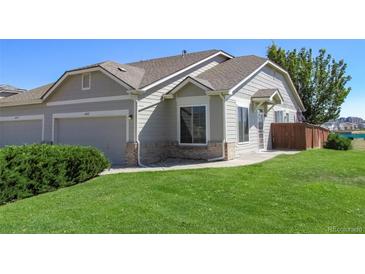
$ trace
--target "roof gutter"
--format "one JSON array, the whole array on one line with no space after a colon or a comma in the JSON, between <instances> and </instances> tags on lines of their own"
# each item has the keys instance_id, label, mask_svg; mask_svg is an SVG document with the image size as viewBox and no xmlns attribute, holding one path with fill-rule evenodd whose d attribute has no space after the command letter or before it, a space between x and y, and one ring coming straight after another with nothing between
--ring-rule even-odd
<instances>
[{"instance_id":1,"label":"roof gutter","mask_svg":"<svg viewBox=\"0 0 365 274\"><path fill-rule=\"evenodd\" d=\"M229 95L229 90L214 90L210 91L206 91L206 93L205 91L206 95L218 95L220 96L225 95Z\"/></svg>"}]
</instances>

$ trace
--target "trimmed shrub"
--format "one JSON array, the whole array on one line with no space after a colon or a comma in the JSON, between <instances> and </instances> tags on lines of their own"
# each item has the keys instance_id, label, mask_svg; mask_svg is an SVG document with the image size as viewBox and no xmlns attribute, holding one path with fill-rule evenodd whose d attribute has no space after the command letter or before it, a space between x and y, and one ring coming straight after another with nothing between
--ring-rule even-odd
<instances>
[{"instance_id":1,"label":"trimmed shrub","mask_svg":"<svg viewBox=\"0 0 365 274\"><path fill-rule=\"evenodd\" d=\"M104 155L104 154L95 148L89 147L62 145L34 144L35 145L14 146L10 146L0 149L0 204L54 190L86 181L96 176L111 165Z\"/></svg>"},{"instance_id":2,"label":"trimmed shrub","mask_svg":"<svg viewBox=\"0 0 365 274\"><path fill-rule=\"evenodd\" d=\"M326 141L325 148L339 150L347 150L351 149L351 140L334 133L330 133L328 136L327 143Z\"/></svg>"}]
</instances>

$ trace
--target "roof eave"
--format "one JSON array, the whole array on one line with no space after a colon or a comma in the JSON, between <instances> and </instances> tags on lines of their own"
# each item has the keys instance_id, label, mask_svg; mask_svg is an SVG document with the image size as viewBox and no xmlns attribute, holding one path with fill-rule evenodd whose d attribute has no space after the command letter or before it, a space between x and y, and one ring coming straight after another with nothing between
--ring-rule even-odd
<instances>
[{"instance_id":1,"label":"roof eave","mask_svg":"<svg viewBox=\"0 0 365 274\"><path fill-rule=\"evenodd\" d=\"M206 91L206 94L209 95L229 95L229 91L228 89L226 90L216 90Z\"/></svg>"},{"instance_id":2,"label":"roof eave","mask_svg":"<svg viewBox=\"0 0 365 274\"><path fill-rule=\"evenodd\" d=\"M10 107L17 106L28 105L39 104L43 103L43 100L41 99L34 99L34 100L19 102L0 102L0 107Z\"/></svg>"},{"instance_id":3,"label":"roof eave","mask_svg":"<svg viewBox=\"0 0 365 274\"><path fill-rule=\"evenodd\" d=\"M203 83L202 83L198 80L190 76L187 76L187 77L172 89L167 93L164 95L163 96L164 99L172 99L174 98L174 94L176 93L182 88L189 83L190 83L199 87L205 90L205 92L209 91L213 91L214 90L210 87L209 87Z\"/></svg>"}]
</instances>

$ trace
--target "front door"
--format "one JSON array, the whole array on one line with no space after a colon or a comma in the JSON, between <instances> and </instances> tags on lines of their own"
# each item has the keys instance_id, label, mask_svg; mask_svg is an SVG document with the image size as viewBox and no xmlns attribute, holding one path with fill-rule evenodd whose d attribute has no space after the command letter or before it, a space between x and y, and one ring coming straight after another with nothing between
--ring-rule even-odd
<instances>
[{"instance_id":1,"label":"front door","mask_svg":"<svg viewBox=\"0 0 365 274\"><path fill-rule=\"evenodd\" d=\"M258 109L257 112L257 116L258 130L258 134L259 150L263 150L264 148L264 111L262 109Z\"/></svg>"}]
</instances>

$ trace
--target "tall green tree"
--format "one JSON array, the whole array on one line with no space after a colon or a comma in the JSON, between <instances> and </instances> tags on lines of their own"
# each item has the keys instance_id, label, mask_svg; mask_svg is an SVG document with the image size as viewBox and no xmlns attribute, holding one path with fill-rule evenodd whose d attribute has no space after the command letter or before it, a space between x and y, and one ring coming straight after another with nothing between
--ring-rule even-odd
<instances>
[{"instance_id":1,"label":"tall green tree","mask_svg":"<svg viewBox=\"0 0 365 274\"><path fill-rule=\"evenodd\" d=\"M351 76L346 75L347 64L342 60L337 62L331 55L327 54L325 49L320 49L317 56L313 56L312 49L307 49L303 48L299 50L286 51L282 48L272 44L267 51L267 57L278 65L287 70L297 90L300 95L306 110L304 114L307 122L315 124L321 124L330 120L337 119L340 113L341 107L345 99L351 90L351 88L347 86L347 82L351 80Z\"/></svg>"}]
</instances>

